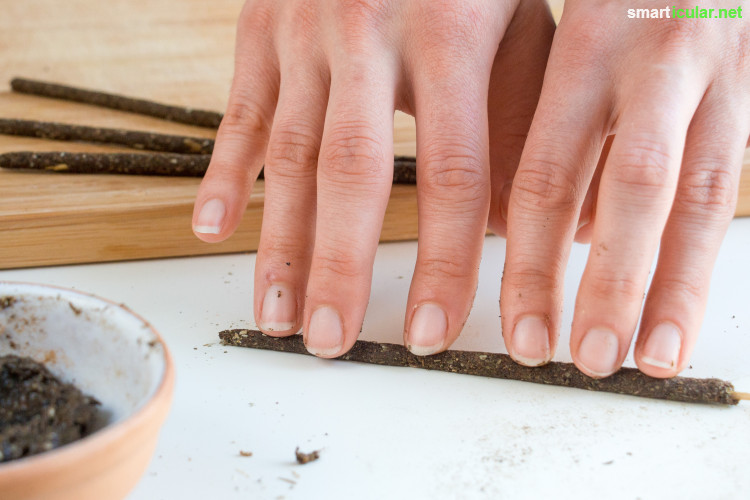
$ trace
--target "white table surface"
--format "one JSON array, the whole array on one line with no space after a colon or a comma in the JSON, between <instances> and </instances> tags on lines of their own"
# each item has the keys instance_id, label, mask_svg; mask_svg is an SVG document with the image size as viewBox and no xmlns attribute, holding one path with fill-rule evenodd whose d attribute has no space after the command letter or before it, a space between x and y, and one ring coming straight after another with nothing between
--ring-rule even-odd
<instances>
[{"instance_id":1,"label":"white table surface","mask_svg":"<svg viewBox=\"0 0 750 500\"><path fill-rule=\"evenodd\" d=\"M125 303L148 319L166 339L177 368L175 399L152 462L129 500L270 498L301 499L437 498L750 499L750 402L734 407L701 406L419 370L330 361L310 357L220 346L217 334L222 329L251 327L254 254L235 255L6 271L0 272L0 280L22 280L72 287ZM733 221L717 264L703 330L686 376L716 376L734 382L738 390L750 391L750 258L750 218ZM416 251L415 242L381 244L376 260L371 299L361 339L401 342L404 309ZM505 352L501 338L498 305L499 281L504 255L504 239L487 237L475 305L463 333L453 348ZM570 325L575 292L589 247L575 245L567 274L564 325ZM319 461L297 466L293 452L298 445L303 451L322 450ZM555 359L569 362L566 331ZM239 450L252 451L252 457L240 457Z\"/></svg>"}]
</instances>

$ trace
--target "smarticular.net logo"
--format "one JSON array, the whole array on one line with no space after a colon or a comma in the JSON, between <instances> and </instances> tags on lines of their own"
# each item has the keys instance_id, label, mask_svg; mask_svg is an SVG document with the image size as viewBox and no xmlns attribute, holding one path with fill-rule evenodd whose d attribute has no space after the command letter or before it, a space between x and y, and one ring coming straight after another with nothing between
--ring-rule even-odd
<instances>
[{"instance_id":1,"label":"smarticular.net logo","mask_svg":"<svg viewBox=\"0 0 750 500\"><path fill-rule=\"evenodd\" d=\"M668 6L661 8L633 8L627 9L627 17L631 19L742 19L743 13L742 5L735 8L705 8L700 6L696 6L692 8L679 8L675 6Z\"/></svg>"}]
</instances>

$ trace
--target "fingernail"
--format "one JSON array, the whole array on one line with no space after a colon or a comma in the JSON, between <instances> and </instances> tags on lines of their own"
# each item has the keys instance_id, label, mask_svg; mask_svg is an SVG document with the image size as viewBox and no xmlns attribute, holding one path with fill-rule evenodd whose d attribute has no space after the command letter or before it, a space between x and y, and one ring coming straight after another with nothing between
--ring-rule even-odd
<instances>
[{"instance_id":1,"label":"fingernail","mask_svg":"<svg viewBox=\"0 0 750 500\"><path fill-rule=\"evenodd\" d=\"M343 328L340 316L336 310L329 306L322 306L315 310L311 317L305 342L307 350L311 353L317 356L331 356L336 354L341 351L343 344Z\"/></svg>"},{"instance_id":2,"label":"fingernail","mask_svg":"<svg viewBox=\"0 0 750 500\"><path fill-rule=\"evenodd\" d=\"M211 199L205 203L201 209L196 222L193 227L193 230L198 233L207 234L216 234L220 233L222 224L226 211L223 201L219 199Z\"/></svg>"},{"instance_id":3,"label":"fingernail","mask_svg":"<svg viewBox=\"0 0 750 500\"><path fill-rule=\"evenodd\" d=\"M261 330L268 331L286 331L291 329L296 322L296 298L288 286L281 284L272 284L267 290L265 294L261 312L260 326Z\"/></svg>"},{"instance_id":4,"label":"fingernail","mask_svg":"<svg viewBox=\"0 0 750 500\"><path fill-rule=\"evenodd\" d=\"M408 336L407 347L412 353L420 356L431 355L441 350L445 342L447 333L447 318L445 313L441 307L435 304L430 303L426 303L419 306L414 313L412 319Z\"/></svg>"},{"instance_id":5,"label":"fingernail","mask_svg":"<svg viewBox=\"0 0 750 500\"><path fill-rule=\"evenodd\" d=\"M538 366L544 364L549 361L550 353L549 333L546 323L543 318L536 316L527 316L518 321L514 329L511 344L511 353L514 360L522 364L529 366Z\"/></svg>"},{"instance_id":6,"label":"fingernail","mask_svg":"<svg viewBox=\"0 0 750 500\"><path fill-rule=\"evenodd\" d=\"M504 185L501 192L501 207L500 205L502 219L507 222L509 201L512 187L512 181Z\"/></svg>"},{"instance_id":7,"label":"fingernail","mask_svg":"<svg viewBox=\"0 0 750 500\"><path fill-rule=\"evenodd\" d=\"M580 345L578 353L578 362L585 367L587 371L596 376L605 377L614 373L617 369L617 363L619 355L619 340L616 334L610 330L605 328L593 328L587 332Z\"/></svg>"},{"instance_id":8,"label":"fingernail","mask_svg":"<svg viewBox=\"0 0 750 500\"><path fill-rule=\"evenodd\" d=\"M655 367L667 369L674 369L677 365L680 352L682 337L676 326L670 323L661 323L652 330L646 341L642 352L641 361Z\"/></svg>"}]
</instances>

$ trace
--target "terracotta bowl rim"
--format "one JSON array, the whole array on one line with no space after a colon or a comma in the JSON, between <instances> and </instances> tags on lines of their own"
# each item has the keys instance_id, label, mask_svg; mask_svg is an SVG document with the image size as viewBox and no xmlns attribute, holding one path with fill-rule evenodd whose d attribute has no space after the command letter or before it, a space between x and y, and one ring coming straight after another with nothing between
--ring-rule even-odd
<instances>
[{"instance_id":1,"label":"terracotta bowl rim","mask_svg":"<svg viewBox=\"0 0 750 500\"><path fill-rule=\"evenodd\" d=\"M69 294L85 296L114 306L141 321L155 336L162 346L164 367L163 375L156 389L149 399L131 415L118 422L107 425L83 439L49 451L0 464L0 482L13 474L15 480L20 480L19 476L32 475L36 476L46 470L59 469L66 464L74 463L86 456L95 454L97 450L104 449L122 439L130 433L155 418L166 418L166 410L171 404L173 393L175 376L173 361L165 341L151 323L125 305L118 303L91 293L61 286L27 282L0 280L0 285L29 286L46 289L58 290ZM159 428L164 423L160 421Z\"/></svg>"}]
</instances>

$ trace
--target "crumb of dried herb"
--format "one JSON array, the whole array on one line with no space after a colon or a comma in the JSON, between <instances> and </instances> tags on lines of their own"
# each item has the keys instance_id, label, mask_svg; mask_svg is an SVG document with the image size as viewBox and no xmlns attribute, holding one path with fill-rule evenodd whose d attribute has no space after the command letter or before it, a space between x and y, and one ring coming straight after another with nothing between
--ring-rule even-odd
<instances>
[{"instance_id":1,"label":"crumb of dried herb","mask_svg":"<svg viewBox=\"0 0 750 500\"><path fill-rule=\"evenodd\" d=\"M299 447L297 447L295 451L296 461L300 464L305 464L316 460L320 458L319 451L321 450L315 450L309 453L300 452Z\"/></svg>"}]
</instances>

